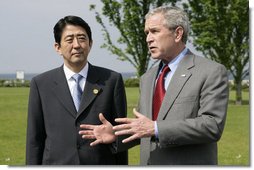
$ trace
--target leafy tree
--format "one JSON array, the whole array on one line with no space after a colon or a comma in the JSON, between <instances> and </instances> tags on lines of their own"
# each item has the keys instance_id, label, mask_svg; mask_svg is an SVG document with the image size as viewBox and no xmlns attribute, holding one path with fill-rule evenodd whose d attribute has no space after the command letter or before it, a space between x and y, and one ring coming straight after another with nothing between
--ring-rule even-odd
<instances>
[{"instance_id":1,"label":"leafy tree","mask_svg":"<svg viewBox=\"0 0 254 170\"><path fill-rule=\"evenodd\" d=\"M191 23L192 30L191 32L192 38L193 36L194 45L198 50L202 51L204 55L218 62L223 63L232 74L236 85L236 103L241 105L242 101L242 86L241 82L249 73L249 13L248 0L189 0L185 5L185 9L188 11Z\"/></svg>"},{"instance_id":2,"label":"leafy tree","mask_svg":"<svg viewBox=\"0 0 254 170\"><path fill-rule=\"evenodd\" d=\"M101 0L103 4L102 13L105 17L109 19L110 24L114 25L118 30L120 32L120 36L117 41L117 45L112 41L110 33L102 19L101 14L96 11L95 12L97 22L101 25L104 37L105 43L101 46L107 49L113 54L117 55L119 59L123 61L127 61L131 63L137 71L137 76L140 77L144 73L145 73L148 67L150 59L150 55L148 52L148 48L146 42L146 36L144 32L145 18L146 13L148 12L150 8L154 8L162 5L167 3L175 4L177 0ZM91 5L89 10L95 10L95 5ZM127 48L122 49L123 45Z\"/></svg>"}]
</instances>

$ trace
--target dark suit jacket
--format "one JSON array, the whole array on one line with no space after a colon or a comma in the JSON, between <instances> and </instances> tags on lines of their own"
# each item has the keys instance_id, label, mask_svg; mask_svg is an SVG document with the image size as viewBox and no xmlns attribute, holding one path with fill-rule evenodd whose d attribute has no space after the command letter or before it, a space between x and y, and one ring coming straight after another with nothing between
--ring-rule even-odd
<instances>
[{"instance_id":1,"label":"dark suit jacket","mask_svg":"<svg viewBox=\"0 0 254 170\"><path fill-rule=\"evenodd\" d=\"M141 138L140 157L141 165L145 165L149 164L154 165L212 165L217 164L217 142L220 138L223 131L226 118L228 97L228 84L227 71L224 66L204 58L196 56L189 52L182 60L179 64L171 80L166 93L157 118L159 141L149 138ZM155 81L159 68L158 66L153 68L141 77L139 111L152 119L152 108L153 92Z\"/></svg>"},{"instance_id":2,"label":"dark suit jacket","mask_svg":"<svg viewBox=\"0 0 254 170\"><path fill-rule=\"evenodd\" d=\"M51 164L62 165L66 164L71 165L85 164L90 165L128 165L128 157L126 151L115 154L111 152L111 145L101 144L94 147L89 146L91 140L82 139L78 133L80 129L79 126L84 123L91 124L101 124L98 117L99 113L103 113L106 119L110 121L114 125L114 119L118 117L126 117L126 96L122 76L118 73L104 68L93 66L90 63L85 88L82 96L80 110L76 111L63 69L63 67L57 68L37 76L31 80L28 114L27 139L26 156L26 164ZM99 91L96 95L94 92L95 88Z\"/></svg>"}]
</instances>

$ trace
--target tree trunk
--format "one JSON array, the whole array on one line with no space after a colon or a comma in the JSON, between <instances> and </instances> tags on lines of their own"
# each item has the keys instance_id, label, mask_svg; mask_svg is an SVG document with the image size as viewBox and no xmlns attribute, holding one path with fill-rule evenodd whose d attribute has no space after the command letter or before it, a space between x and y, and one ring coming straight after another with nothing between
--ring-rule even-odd
<instances>
[{"instance_id":1,"label":"tree trunk","mask_svg":"<svg viewBox=\"0 0 254 170\"><path fill-rule=\"evenodd\" d=\"M237 81L236 82L236 103L235 101L236 105L242 105L242 86L241 82L242 84L241 80Z\"/></svg>"}]
</instances>

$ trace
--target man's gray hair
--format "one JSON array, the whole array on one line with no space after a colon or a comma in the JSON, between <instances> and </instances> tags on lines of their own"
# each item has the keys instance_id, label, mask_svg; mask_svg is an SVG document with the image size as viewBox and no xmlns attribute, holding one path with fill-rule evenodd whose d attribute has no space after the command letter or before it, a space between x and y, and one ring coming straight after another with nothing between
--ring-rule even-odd
<instances>
[{"instance_id":1,"label":"man's gray hair","mask_svg":"<svg viewBox=\"0 0 254 170\"><path fill-rule=\"evenodd\" d=\"M182 39L183 42L186 43L188 37L189 29L189 20L186 12L185 12L181 9L177 7L163 6L153 9L146 14L145 19L147 19L152 16L159 13L163 15L165 19L163 24L171 30L175 30L178 26L181 26L182 27L184 31Z\"/></svg>"}]
</instances>

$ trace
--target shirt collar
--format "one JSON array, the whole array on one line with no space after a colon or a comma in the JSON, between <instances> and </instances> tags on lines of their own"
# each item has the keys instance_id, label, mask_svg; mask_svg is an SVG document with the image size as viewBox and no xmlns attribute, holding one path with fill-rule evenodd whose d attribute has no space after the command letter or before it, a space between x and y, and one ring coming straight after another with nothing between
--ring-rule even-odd
<instances>
[{"instance_id":1,"label":"shirt collar","mask_svg":"<svg viewBox=\"0 0 254 170\"><path fill-rule=\"evenodd\" d=\"M65 75L67 80L70 80L73 75L76 74L76 73L71 70L64 64L63 68L64 70ZM88 62L78 74L82 75L85 79L86 79L88 72L89 65Z\"/></svg>"},{"instance_id":2,"label":"shirt collar","mask_svg":"<svg viewBox=\"0 0 254 170\"><path fill-rule=\"evenodd\" d=\"M168 68L169 66L170 70L174 72L174 69L175 71L179 63L184 57L187 53L188 52L188 48L185 47L184 50L180 51L182 52L170 62L168 64ZM166 64L162 63L160 63L162 64L159 66L161 66L160 71L164 66Z\"/></svg>"},{"instance_id":3,"label":"shirt collar","mask_svg":"<svg viewBox=\"0 0 254 170\"><path fill-rule=\"evenodd\" d=\"M171 61L168 65L170 69L173 69L178 66L179 63L184 57L188 51L188 48L184 47L186 48L175 58Z\"/></svg>"}]
</instances>

